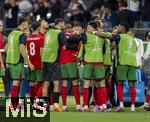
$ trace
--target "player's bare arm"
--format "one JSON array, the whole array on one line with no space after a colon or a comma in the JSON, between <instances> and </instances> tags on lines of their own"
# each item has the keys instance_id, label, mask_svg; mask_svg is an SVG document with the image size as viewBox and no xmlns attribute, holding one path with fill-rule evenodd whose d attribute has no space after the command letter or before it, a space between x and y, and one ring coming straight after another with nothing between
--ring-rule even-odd
<instances>
[{"instance_id":1,"label":"player's bare arm","mask_svg":"<svg viewBox=\"0 0 150 122\"><path fill-rule=\"evenodd\" d=\"M21 55L24 59L24 60L28 62L29 66L31 69L32 70L34 70L34 67L30 61L26 53L25 52L25 45L24 44L20 44L20 51Z\"/></svg>"}]
</instances>

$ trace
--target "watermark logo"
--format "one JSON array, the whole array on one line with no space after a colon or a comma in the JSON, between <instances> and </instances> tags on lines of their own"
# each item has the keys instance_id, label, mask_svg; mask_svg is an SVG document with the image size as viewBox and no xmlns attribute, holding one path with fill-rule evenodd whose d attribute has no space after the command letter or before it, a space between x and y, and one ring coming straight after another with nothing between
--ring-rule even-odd
<instances>
[{"instance_id":1,"label":"watermark logo","mask_svg":"<svg viewBox=\"0 0 150 122\"><path fill-rule=\"evenodd\" d=\"M25 109L25 105L24 104L20 104L20 109L15 108L17 109L10 109L11 107L11 99L9 98L7 99L6 100L6 118L9 118L12 114L12 117L16 118L14 117L19 117L19 111L21 113L20 116L21 118L25 117L29 118L33 115L35 117L41 118L45 117L48 113L45 108L45 110L40 110L40 114L39 111L35 110L32 110L30 106L31 106L30 103L30 99L28 98L26 99L26 103L25 100L23 99L19 99L19 103L24 103L24 101L26 104L26 111Z\"/></svg>"}]
</instances>

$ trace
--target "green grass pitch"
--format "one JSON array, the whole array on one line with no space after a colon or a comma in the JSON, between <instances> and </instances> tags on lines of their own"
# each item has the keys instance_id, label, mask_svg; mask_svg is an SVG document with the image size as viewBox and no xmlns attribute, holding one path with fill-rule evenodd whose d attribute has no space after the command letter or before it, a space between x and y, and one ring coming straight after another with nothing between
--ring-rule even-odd
<instances>
[{"instance_id":1,"label":"green grass pitch","mask_svg":"<svg viewBox=\"0 0 150 122\"><path fill-rule=\"evenodd\" d=\"M86 113L80 112L75 112L75 102L73 97L68 97L67 101L68 103L68 108L69 112L64 112L60 113L56 112L50 112L50 122L150 122L150 112L146 112L142 109L137 108L135 113L131 113L130 110L130 108L126 108L125 110L126 111L121 113L111 112L104 113L96 112L97 113L90 112ZM81 100L82 102L82 97ZM60 102L61 104L61 101Z\"/></svg>"}]
</instances>

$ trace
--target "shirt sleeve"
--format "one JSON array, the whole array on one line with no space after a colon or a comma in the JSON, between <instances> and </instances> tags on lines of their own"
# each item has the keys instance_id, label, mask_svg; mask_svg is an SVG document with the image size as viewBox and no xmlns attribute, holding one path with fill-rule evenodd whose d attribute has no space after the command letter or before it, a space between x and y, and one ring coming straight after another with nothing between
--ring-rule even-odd
<instances>
[{"instance_id":1,"label":"shirt sleeve","mask_svg":"<svg viewBox=\"0 0 150 122\"><path fill-rule=\"evenodd\" d=\"M22 44L26 45L26 41L27 37L26 38L25 34L21 34L23 35L20 35L19 39L19 43Z\"/></svg>"},{"instance_id":2,"label":"shirt sleeve","mask_svg":"<svg viewBox=\"0 0 150 122\"><path fill-rule=\"evenodd\" d=\"M65 40L65 36L63 32L60 32L58 35L58 40L60 46Z\"/></svg>"}]
</instances>

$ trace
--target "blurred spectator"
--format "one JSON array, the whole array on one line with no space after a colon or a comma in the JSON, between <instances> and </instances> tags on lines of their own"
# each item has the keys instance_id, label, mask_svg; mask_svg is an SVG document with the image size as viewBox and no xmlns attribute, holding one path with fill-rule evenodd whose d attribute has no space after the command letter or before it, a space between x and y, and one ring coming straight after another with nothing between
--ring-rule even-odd
<instances>
[{"instance_id":1,"label":"blurred spectator","mask_svg":"<svg viewBox=\"0 0 150 122\"><path fill-rule=\"evenodd\" d=\"M62 9L62 5L60 0L51 0L50 5L50 11L47 15L47 20L48 18L49 22L54 22L55 19L59 17L60 17L60 13Z\"/></svg>"},{"instance_id":2,"label":"blurred spectator","mask_svg":"<svg viewBox=\"0 0 150 122\"><path fill-rule=\"evenodd\" d=\"M71 0L64 0L60 1L63 3L64 10L65 8L66 10L69 5Z\"/></svg>"},{"instance_id":3,"label":"blurred spectator","mask_svg":"<svg viewBox=\"0 0 150 122\"><path fill-rule=\"evenodd\" d=\"M148 28L150 28L150 0L142 0L142 4L141 13L143 24L144 24L143 27Z\"/></svg>"},{"instance_id":4,"label":"blurred spectator","mask_svg":"<svg viewBox=\"0 0 150 122\"><path fill-rule=\"evenodd\" d=\"M118 4L118 9L119 11L123 10L124 6L125 3L126 5L126 0L117 0L119 1Z\"/></svg>"},{"instance_id":5,"label":"blurred spectator","mask_svg":"<svg viewBox=\"0 0 150 122\"><path fill-rule=\"evenodd\" d=\"M75 20L76 21L83 21L84 20L83 16L86 9L86 7L83 1L81 0L71 0L71 1L68 7L65 11L66 15L66 19L70 19L71 21Z\"/></svg>"},{"instance_id":6,"label":"blurred spectator","mask_svg":"<svg viewBox=\"0 0 150 122\"><path fill-rule=\"evenodd\" d=\"M94 1L89 10L92 17L92 18L96 17L100 17L100 14L102 10L102 8L101 10L102 4L100 0L94 0Z\"/></svg>"},{"instance_id":7,"label":"blurred spectator","mask_svg":"<svg viewBox=\"0 0 150 122\"><path fill-rule=\"evenodd\" d=\"M2 0L0 0L0 19L3 19L3 15L4 9L3 10L4 5L4 1Z\"/></svg>"},{"instance_id":8,"label":"blurred spectator","mask_svg":"<svg viewBox=\"0 0 150 122\"><path fill-rule=\"evenodd\" d=\"M105 6L105 5L109 6L109 8L113 11L119 10L118 9L118 4L117 0L102 0L102 5Z\"/></svg>"},{"instance_id":9,"label":"blurred spectator","mask_svg":"<svg viewBox=\"0 0 150 122\"><path fill-rule=\"evenodd\" d=\"M33 7L30 1L28 0L20 0L18 4L19 8L19 12L18 16L21 17L32 16L33 15L32 11Z\"/></svg>"},{"instance_id":10,"label":"blurred spectator","mask_svg":"<svg viewBox=\"0 0 150 122\"><path fill-rule=\"evenodd\" d=\"M48 11L49 13L50 8L50 4L48 0L37 0L39 1L35 3L34 6L34 15L37 21L38 20L41 18L45 18L46 20L47 16Z\"/></svg>"},{"instance_id":11,"label":"blurred spectator","mask_svg":"<svg viewBox=\"0 0 150 122\"><path fill-rule=\"evenodd\" d=\"M140 17L139 19L139 15L140 1L138 0L130 0L129 3L129 10L131 10L133 14L134 20L135 21L139 21Z\"/></svg>"},{"instance_id":12,"label":"blurred spectator","mask_svg":"<svg viewBox=\"0 0 150 122\"><path fill-rule=\"evenodd\" d=\"M128 8L127 10L128 5L127 2L123 2L122 7L121 9L120 7L120 11L118 13L119 23L128 23L128 24L130 27L131 28L135 27L134 26L134 21L132 11L131 12Z\"/></svg>"},{"instance_id":13,"label":"blurred spectator","mask_svg":"<svg viewBox=\"0 0 150 122\"><path fill-rule=\"evenodd\" d=\"M6 12L5 17L6 15L6 27L9 28L13 28L17 27L17 21L19 9L17 2L17 0L5 0L4 8Z\"/></svg>"},{"instance_id":14,"label":"blurred spectator","mask_svg":"<svg viewBox=\"0 0 150 122\"><path fill-rule=\"evenodd\" d=\"M93 3L90 8L89 11L94 11L96 9L101 8L102 4L101 0L93 0Z\"/></svg>"},{"instance_id":15,"label":"blurred spectator","mask_svg":"<svg viewBox=\"0 0 150 122\"><path fill-rule=\"evenodd\" d=\"M65 19L66 21L70 20L74 22L75 21L79 21L85 24L92 19L96 17L101 18L104 22L104 26L105 28L109 28L113 27L119 23L122 22L129 23L130 27L134 27L134 21L139 21L141 18L143 22L143 27L149 28L150 26L150 13L149 15L150 10L149 8L150 4L150 0L89 0L90 1L82 0L5 0L4 8L6 17L6 27L8 28L12 28L16 27L17 23L17 17L26 16L32 16L36 19L34 20L38 20L41 18L45 18L49 23L53 22L56 18L61 17ZM136 25L138 24L138 27L141 27L140 24L141 23L135 23ZM0 2L0 6L3 6L2 5L4 1ZM2 13L2 10L0 10L0 13Z\"/></svg>"},{"instance_id":16,"label":"blurred spectator","mask_svg":"<svg viewBox=\"0 0 150 122\"><path fill-rule=\"evenodd\" d=\"M106 4L105 3L104 10L104 19L103 17L104 23L104 27L107 28L111 28L119 24L118 17L118 15L115 10L114 12L111 7L112 6L110 6Z\"/></svg>"},{"instance_id":17,"label":"blurred spectator","mask_svg":"<svg viewBox=\"0 0 150 122\"><path fill-rule=\"evenodd\" d=\"M35 20L33 16L32 16L27 16L29 27Z\"/></svg>"}]
</instances>

